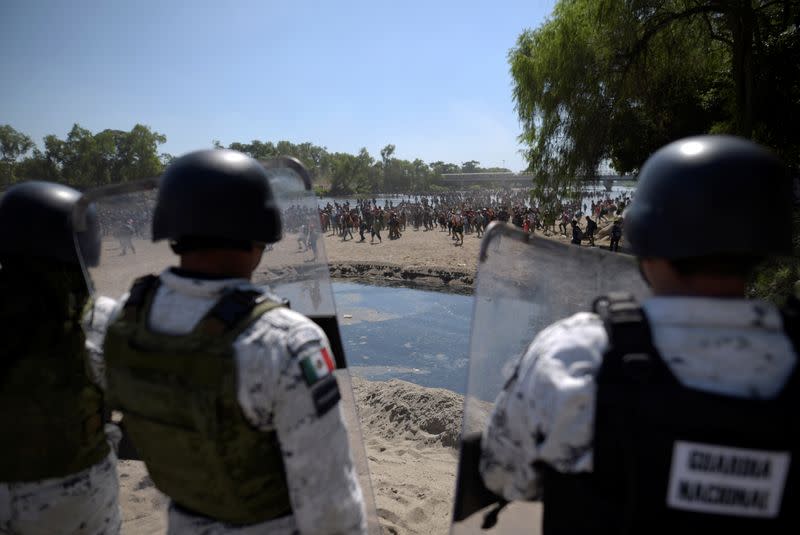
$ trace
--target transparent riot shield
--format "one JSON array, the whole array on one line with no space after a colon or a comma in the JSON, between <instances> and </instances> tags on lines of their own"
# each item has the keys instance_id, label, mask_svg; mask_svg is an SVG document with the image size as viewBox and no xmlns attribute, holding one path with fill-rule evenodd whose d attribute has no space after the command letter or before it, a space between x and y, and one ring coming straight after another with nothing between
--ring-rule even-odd
<instances>
[{"instance_id":1,"label":"transparent riot shield","mask_svg":"<svg viewBox=\"0 0 800 535\"><path fill-rule=\"evenodd\" d=\"M177 257L171 250L167 241L153 243L151 238L152 226L152 217L156 199L158 179L152 178L101 187L85 192L75 207L74 224L77 231L82 230L90 205L94 205L95 216L101 237L99 261L93 265L83 264L88 283L95 297L104 296L117 300L129 290L136 279L148 274L157 274L166 268L177 263ZM81 251L81 244L76 240L80 259L90 257L89 251Z\"/></svg>"},{"instance_id":2,"label":"transparent riot shield","mask_svg":"<svg viewBox=\"0 0 800 535\"><path fill-rule=\"evenodd\" d=\"M85 192L74 209L73 224L77 232L81 232L89 219L95 219L100 233L100 244L99 259L95 262L91 251L82 251L80 240L75 240L88 286L92 292L95 303L101 302L101 297L112 299L117 302L130 290L135 280L146 275L159 273L172 265L177 265L178 258L172 251L166 241L152 243L152 217L156 201L158 177L100 187ZM119 459L139 460L139 456L129 436L124 432L118 450ZM106 416L120 424L122 416L118 412ZM108 314L111 305L106 301L100 304ZM96 334L89 330L86 335L90 342Z\"/></svg>"},{"instance_id":3,"label":"transparent riot shield","mask_svg":"<svg viewBox=\"0 0 800 535\"><path fill-rule=\"evenodd\" d=\"M283 236L279 242L269 245L253 277L253 283L269 287L270 291L288 300L291 308L309 317L325 331L335 355L336 375L342 398L341 403L349 434L351 450L364 496L370 533L380 533L364 442L362 438L359 419L338 322L323 236L321 232L317 199L312 190L309 176L300 162L292 158L282 157L269 162L262 162L270 176L270 183L282 216Z\"/></svg>"},{"instance_id":4,"label":"transparent riot shield","mask_svg":"<svg viewBox=\"0 0 800 535\"><path fill-rule=\"evenodd\" d=\"M499 498L484 488L478 469L481 437L494 401L502 389L511 368L522 356L536 335L549 324L581 311L590 311L595 297L615 291L628 292L641 299L649 293L633 257L594 248L576 246L529 235L507 224L493 223L487 230L482 242L475 288L475 300L470 342L468 388L465 403L453 522L450 532L455 535L480 532L486 515ZM538 533L541 526L541 505L528 502L514 502L500 512L492 532L501 533Z\"/></svg>"}]
</instances>

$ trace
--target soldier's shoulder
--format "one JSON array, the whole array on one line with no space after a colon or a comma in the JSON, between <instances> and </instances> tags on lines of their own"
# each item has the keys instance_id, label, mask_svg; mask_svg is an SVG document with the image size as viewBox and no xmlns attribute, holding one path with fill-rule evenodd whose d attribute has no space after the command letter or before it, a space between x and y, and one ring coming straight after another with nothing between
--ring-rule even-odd
<instances>
[{"instance_id":1,"label":"soldier's shoulder","mask_svg":"<svg viewBox=\"0 0 800 535\"><path fill-rule=\"evenodd\" d=\"M290 305L284 305L270 309L261 316L260 320L277 328L285 330L290 330L309 325L316 326L316 324L306 316L290 308Z\"/></svg>"},{"instance_id":2,"label":"soldier's shoulder","mask_svg":"<svg viewBox=\"0 0 800 535\"><path fill-rule=\"evenodd\" d=\"M105 329L109 323L117 314L121 303L107 296L99 296L93 300L90 307L86 312L84 319L84 325L90 330L96 330L101 331Z\"/></svg>"},{"instance_id":3,"label":"soldier's shoulder","mask_svg":"<svg viewBox=\"0 0 800 535\"><path fill-rule=\"evenodd\" d=\"M98 296L93 303L93 307L96 314L102 314L108 316L114 313L118 307L119 303L118 301L110 297L104 296Z\"/></svg>"},{"instance_id":4,"label":"soldier's shoulder","mask_svg":"<svg viewBox=\"0 0 800 535\"><path fill-rule=\"evenodd\" d=\"M599 363L608 347L608 337L603 322L599 316L591 312L580 312L558 321L545 328L533 341L529 349L539 362L546 365L548 361L558 361L567 365L572 365L582 362L595 364Z\"/></svg>"},{"instance_id":5,"label":"soldier's shoulder","mask_svg":"<svg viewBox=\"0 0 800 535\"><path fill-rule=\"evenodd\" d=\"M268 310L258 319L244 335L248 339L265 343L284 345L294 355L305 345L312 342L326 344L327 340L324 333L320 327L306 316L285 306L281 306Z\"/></svg>"}]
</instances>

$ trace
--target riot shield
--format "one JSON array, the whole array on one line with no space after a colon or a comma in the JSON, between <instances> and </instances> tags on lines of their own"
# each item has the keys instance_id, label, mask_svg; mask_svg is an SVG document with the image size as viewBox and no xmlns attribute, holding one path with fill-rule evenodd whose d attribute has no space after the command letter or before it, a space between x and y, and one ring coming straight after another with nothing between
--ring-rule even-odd
<instances>
[{"instance_id":1,"label":"riot shield","mask_svg":"<svg viewBox=\"0 0 800 535\"><path fill-rule=\"evenodd\" d=\"M90 251L82 251L80 243L75 239L89 287L95 297L104 296L117 300L125 294L137 278L152 273L157 274L178 261L166 241L153 243L151 238L153 209L156 201L158 177L130 182L100 187L86 191L76 205L73 216L75 229L79 232L83 229L90 204L94 204L97 222L101 237L99 261L90 265L83 263L83 259L91 256Z\"/></svg>"},{"instance_id":2,"label":"riot shield","mask_svg":"<svg viewBox=\"0 0 800 535\"><path fill-rule=\"evenodd\" d=\"M362 438L359 419L338 322L323 235L321 231L317 199L311 188L311 181L304 166L294 158L283 157L267 162L262 162L270 177L270 183L283 221L283 236L279 242L269 245L253 276L253 282L268 287L270 291L288 300L291 308L310 318L325 331L335 355L336 375L342 398L341 404L348 429L351 450L365 500L369 532L377 534L381 532L377 516L364 442Z\"/></svg>"},{"instance_id":3,"label":"riot shield","mask_svg":"<svg viewBox=\"0 0 800 535\"><path fill-rule=\"evenodd\" d=\"M493 529L497 533L538 533L541 525L541 505L516 501L497 514L496 506L501 500L485 488L478 470L481 437L494 401L502 389L513 365L520 359L538 332L553 322L581 311L590 311L595 297L614 291L628 292L641 299L649 293L633 257L598 249L567 244L530 235L508 224L492 223L482 241L475 288L475 296L469 355L468 389L465 399L461 446L451 534L476 533L488 517L494 516L497 523Z\"/></svg>"},{"instance_id":4,"label":"riot shield","mask_svg":"<svg viewBox=\"0 0 800 535\"><path fill-rule=\"evenodd\" d=\"M177 258L165 240L154 244L151 238L151 223L157 195L158 177L100 187L86 191L76 204L73 214L73 226L76 232L83 231L88 213L93 209L101 237L99 259L95 262L87 262L83 259L93 259L91 250L83 251L76 234L75 241L88 286L96 301L101 297L108 297L118 302L131 288L135 280L148 274L158 274L171 265L177 265ZM118 450L118 459L138 460L139 456L133 443L125 431L122 423L123 435ZM122 422L122 415L116 411L105 416L118 424ZM90 330L86 333L90 343L95 334Z\"/></svg>"}]
</instances>

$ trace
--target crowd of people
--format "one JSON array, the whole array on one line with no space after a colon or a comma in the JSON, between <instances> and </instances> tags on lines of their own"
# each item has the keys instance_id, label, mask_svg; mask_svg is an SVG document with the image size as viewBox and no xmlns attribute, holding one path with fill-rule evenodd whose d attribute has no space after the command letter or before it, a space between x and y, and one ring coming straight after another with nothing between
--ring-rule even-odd
<instances>
[{"instance_id":1,"label":"crowd of people","mask_svg":"<svg viewBox=\"0 0 800 535\"><path fill-rule=\"evenodd\" d=\"M152 208L155 202L155 197L150 193L144 192L125 195L113 202L98 203L96 207L98 218L100 236L109 236L118 240L122 256L129 251L133 254L137 254L132 238L149 238L150 231L149 224L152 219Z\"/></svg>"},{"instance_id":2,"label":"crowd of people","mask_svg":"<svg viewBox=\"0 0 800 535\"><path fill-rule=\"evenodd\" d=\"M479 239L489 223L496 220L510 223L528 233L540 232L545 235L561 235L571 238L571 243L580 244L585 240L590 246L595 246L595 236L599 225L613 224L609 231L612 250L617 250L622 233L621 216L624 209L631 201L631 195L626 192L611 196L604 192L592 191L586 192L581 201L564 201L548 206L532 203L526 190L487 190L404 197L397 202L384 198L382 205L376 198L336 201L329 201L319 207L321 227L330 236L339 236L344 241L365 242L368 234L371 243L382 243L382 230L388 230L388 240L400 239L406 229L447 232L456 246L463 245L465 234L475 234Z\"/></svg>"}]
</instances>

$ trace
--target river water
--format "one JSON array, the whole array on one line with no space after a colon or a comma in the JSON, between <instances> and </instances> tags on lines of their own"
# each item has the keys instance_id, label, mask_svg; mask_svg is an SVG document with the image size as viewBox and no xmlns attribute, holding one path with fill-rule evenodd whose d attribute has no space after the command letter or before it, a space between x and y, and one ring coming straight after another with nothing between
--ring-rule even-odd
<instances>
[{"instance_id":1,"label":"river water","mask_svg":"<svg viewBox=\"0 0 800 535\"><path fill-rule=\"evenodd\" d=\"M333 288L346 352L351 373L372 380L402 379L422 386L446 388L461 393L466 391L469 338L473 299L468 296L405 288L372 286L346 282L333 282Z\"/></svg>"}]
</instances>

